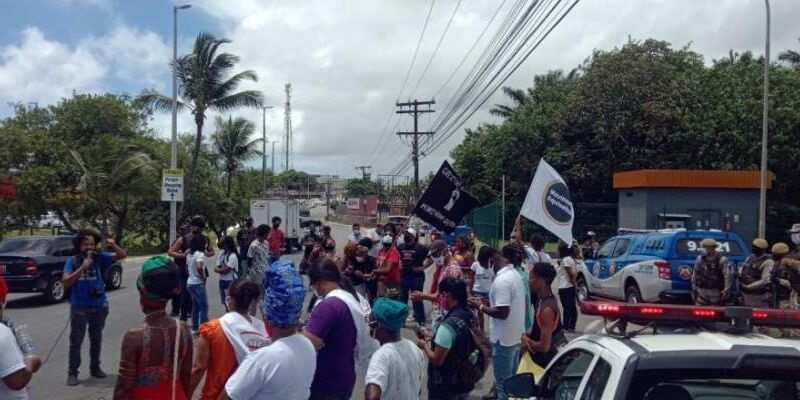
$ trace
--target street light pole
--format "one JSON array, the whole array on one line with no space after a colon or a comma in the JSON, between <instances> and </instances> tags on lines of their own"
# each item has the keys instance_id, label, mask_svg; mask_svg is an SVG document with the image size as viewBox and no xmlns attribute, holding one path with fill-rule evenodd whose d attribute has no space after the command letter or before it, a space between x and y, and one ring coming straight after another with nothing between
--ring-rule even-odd
<instances>
[{"instance_id":1,"label":"street light pole","mask_svg":"<svg viewBox=\"0 0 800 400\"><path fill-rule=\"evenodd\" d=\"M177 67L176 63L177 59L177 15L179 9L186 9L192 6L188 4L178 6L173 6L173 47L172 70L172 120L171 143L171 148L170 169L177 169ZM170 205L169 236L169 241L168 245L170 245L175 241L177 233L177 203L171 200Z\"/></svg>"},{"instance_id":2,"label":"street light pole","mask_svg":"<svg viewBox=\"0 0 800 400\"><path fill-rule=\"evenodd\" d=\"M770 9L769 0L765 0L766 20L765 54L764 67L764 84L763 107L761 155L759 212L758 234L760 238L765 238L766 220L766 190L768 177L767 164L768 150L767 146L768 142L768 125L769 93L769 75L770 53Z\"/></svg>"},{"instance_id":3,"label":"street light pole","mask_svg":"<svg viewBox=\"0 0 800 400\"><path fill-rule=\"evenodd\" d=\"M262 172L261 177L262 181L261 188L261 197L265 196L266 192L266 145L267 141L266 134L266 110L274 107L271 106L264 106L262 109Z\"/></svg>"}]
</instances>

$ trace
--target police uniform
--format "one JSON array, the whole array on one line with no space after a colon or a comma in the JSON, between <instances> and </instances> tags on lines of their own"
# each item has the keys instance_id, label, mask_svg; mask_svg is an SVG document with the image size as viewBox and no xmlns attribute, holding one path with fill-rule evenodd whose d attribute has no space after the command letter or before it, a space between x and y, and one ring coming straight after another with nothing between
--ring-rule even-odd
<instances>
[{"instance_id":1,"label":"police uniform","mask_svg":"<svg viewBox=\"0 0 800 400\"><path fill-rule=\"evenodd\" d=\"M778 306L782 309L798 311L800 308L800 269L778 264L776 267L780 268L778 282L782 288L789 291L788 299L781 299ZM773 256L779 259L788 258L794 260L800 260L800 255L797 251L789 253L789 245L782 243L776 243L772 248ZM784 337L789 337L800 338L800 329L784 329L783 332Z\"/></svg>"},{"instance_id":2,"label":"police uniform","mask_svg":"<svg viewBox=\"0 0 800 400\"><path fill-rule=\"evenodd\" d=\"M698 256L695 262L692 278L692 285L694 301L696 305L723 305L725 300L722 295L724 290L727 294L731 286L732 277L730 271L728 259L720 254L716 253L712 256L705 254ZM702 248L715 247L717 242L712 239L704 239L701 243Z\"/></svg>"},{"instance_id":3,"label":"police uniform","mask_svg":"<svg viewBox=\"0 0 800 400\"><path fill-rule=\"evenodd\" d=\"M756 308L770 308L772 305L772 288L773 272L775 264L773 258L768 254L763 254L758 256L752 255L746 259L738 277L740 290L742 297L743 305ZM752 242L754 247L764 250L768 248L767 242L763 239L756 239Z\"/></svg>"}]
</instances>

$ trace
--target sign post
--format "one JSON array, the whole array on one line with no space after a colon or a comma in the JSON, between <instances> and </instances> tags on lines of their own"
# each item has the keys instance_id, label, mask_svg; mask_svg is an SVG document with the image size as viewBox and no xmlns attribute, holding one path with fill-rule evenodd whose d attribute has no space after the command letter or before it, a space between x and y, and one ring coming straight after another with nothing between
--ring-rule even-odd
<instances>
[{"instance_id":1,"label":"sign post","mask_svg":"<svg viewBox=\"0 0 800 400\"><path fill-rule=\"evenodd\" d=\"M182 169L164 169L162 173L162 181L161 200L167 202L183 202L184 198L184 177Z\"/></svg>"}]
</instances>

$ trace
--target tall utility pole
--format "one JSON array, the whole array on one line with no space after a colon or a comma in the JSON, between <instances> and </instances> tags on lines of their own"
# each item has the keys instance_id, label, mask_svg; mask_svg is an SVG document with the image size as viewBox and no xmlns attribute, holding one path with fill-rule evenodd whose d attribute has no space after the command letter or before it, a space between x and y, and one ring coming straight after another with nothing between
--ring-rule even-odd
<instances>
[{"instance_id":1,"label":"tall utility pole","mask_svg":"<svg viewBox=\"0 0 800 400\"><path fill-rule=\"evenodd\" d=\"M274 141L271 142L272 146L272 152L271 161L272 163L271 168L273 175L277 175L276 171L275 170L275 145L280 142Z\"/></svg>"},{"instance_id":2,"label":"tall utility pole","mask_svg":"<svg viewBox=\"0 0 800 400\"><path fill-rule=\"evenodd\" d=\"M418 128L418 121L421 114L435 112L431 107L436 101L421 101L415 100L410 102L396 103L397 109L396 114L412 114L414 121L414 128L413 132L396 132L401 136L412 136L412 160L414 168L414 195L417 200L420 195L419 180L419 135L433 135L435 132L420 132ZM427 106L427 108L420 109L420 106Z\"/></svg>"},{"instance_id":3,"label":"tall utility pole","mask_svg":"<svg viewBox=\"0 0 800 400\"><path fill-rule=\"evenodd\" d=\"M356 166L355 168L356 170L360 170L362 173L362 180L366 180L370 178L370 174L372 166L368 165L364 165L360 166Z\"/></svg>"},{"instance_id":4,"label":"tall utility pole","mask_svg":"<svg viewBox=\"0 0 800 400\"><path fill-rule=\"evenodd\" d=\"M286 99L285 108L285 149L286 153L285 166L285 172L290 168L290 157L292 138L291 106L291 83L287 83L285 86Z\"/></svg>"},{"instance_id":5,"label":"tall utility pole","mask_svg":"<svg viewBox=\"0 0 800 400\"><path fill-rule=\"evenodd\" d=\"M768 176L767 166L768 148L767 150L768 138L768 120L769 98L769 75L770 53L770 9L769 0L765 0L766 16L765 62L764 65L764 82L763 105L762 133L761 154L759 204L759 211L758 234L760 238L765 238L766 214L766 192Z\"/></svg>"},{"instance_id":6,"label":"tall utility pole","mask_svg":"<svg viewBox=\"0 0 800 400\"><path fill-rule=\"evenodd\" d=\"M266 134L266 110L274 107L271 106L264 106L262 109L262 158L261 189L261 196L265 198L266 192L266 165L267 161L266 150L267 139Z\"/></svg>"},{"instance_id":7,"label":"tall utility pole","mask_svg":"<svg viewBox=\"0 0 800 400\"><path fill-rule=\"evenodd\" d=\"M173 46L172 79L172 121L171 144L171 150L170 169L177 169L177 61L177 15L179 9L187 9L191 7L190 3L179 6L173 6ZM168 245L170 245L176 240L177 230L177 203L171 200L170 205L169 234L168 232L169 241Z\"/></svg>"}]
</instances>

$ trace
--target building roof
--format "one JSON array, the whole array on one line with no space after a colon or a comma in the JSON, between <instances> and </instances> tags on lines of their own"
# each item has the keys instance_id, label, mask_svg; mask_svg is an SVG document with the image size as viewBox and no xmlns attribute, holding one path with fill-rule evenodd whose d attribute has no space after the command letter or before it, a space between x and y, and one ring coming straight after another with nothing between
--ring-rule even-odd
<instances>
[{"instance_id":1,"label":"building roof","mask_svg":"<svg viewBox=\"0 0 800 400\"><path fill-rule=\"evenodd\" d=\"M636 170L632 171L613 173L613 189L648 188L705 188L728 189L760 189L760 171L734 170ZM771 189L773 176L770 172L766 187Z\"/></svg>"}]
</instances>

